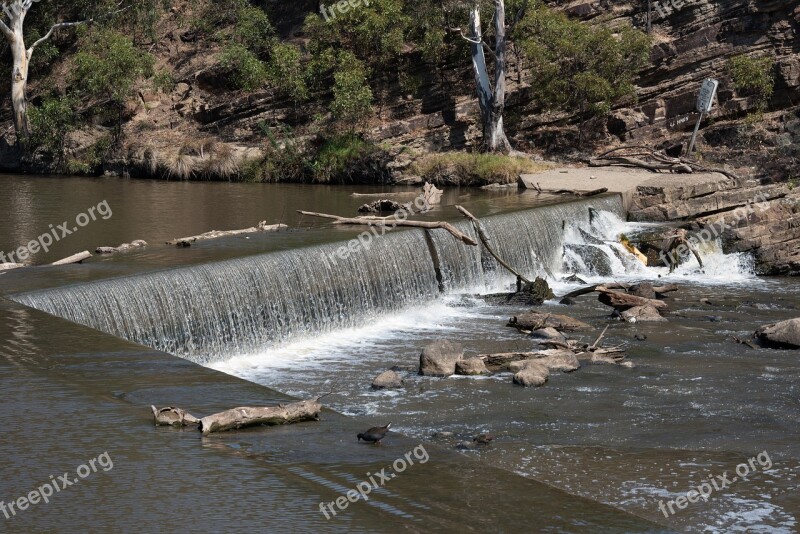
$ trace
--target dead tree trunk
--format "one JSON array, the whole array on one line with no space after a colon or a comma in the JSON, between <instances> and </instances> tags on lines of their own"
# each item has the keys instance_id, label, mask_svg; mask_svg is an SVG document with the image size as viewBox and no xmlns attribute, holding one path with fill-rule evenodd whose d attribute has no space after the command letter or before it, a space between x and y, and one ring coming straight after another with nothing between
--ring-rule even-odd
<instances>
[{"instance_id":1,"label":"dead tree trunk","mask_svg":"<svg viewBox=\"0 0 800 534\"><path fill-rule=\"evenodd\" d=\"M275 407L241 407L214 414L200 419L200 429L203 435L257 425L282 425L318 419L319 413L323 410L319 399L303 401Z\"/></svg>"},{"instance_id":2,"label":"dead tree trunk","mask_svg":"<svg viewBox=\"0 0 800 534\"><path fill-rule=\"evenodd\" d=\"M505 6L504 0L494 0L495 8L494 89L491 85L485 56L484 48L489 46L484 42L481 22L479 5L475 5L470 14L470 34L468 39L471 43L473 68L476 81L476 85L483 124L483 140L484 150L491 152L502 152L507 153L512 150L504 130L504 115L506 84L506 58L507 44Z\"/></svg>"},{"instance_id":3,"label":"dead tree trunk","mask_svg":"<svg viewBox=\"0 0 800 534\"><path fill-rule=\"evenodd\" d=\"M354 218L349 218L333 215L298 210L299 214L329 219L333 220L335 225L354 225L371 226L390 229L397 227L413 227L427 229L444 229L457 239L468 245L477 246L478 243L471 237L461 232L449 223L440 221L436 222L422 221L410 221L393 217L384 218L380 217L369 216Z\"/></svg>"},{"instance_id":4,"label":"dead tree trunk","mask_svg":"<svg viewBox=\"0 0 800 534\"><path fill-rule=\"evenodd\" d=\"M195 242L233 236L263 232L274 232L288 228L288 225L280 224L268 225L265 221L261 221L257 226L244 229L225 231L214 230L195 236L179 238L166 242L166 244L181 247L189 247Z\"/></svg>"},{"instance_id":5,"label":"dead tree trunk","mask_svg":"<svg viewBox=\"0 0 800 534\"><path fill-rule=\"evenodd\" d=\"M487 251L491 254L500 265L516 276L518 284L517 292L519 292L522 287L522 283L529 284L533 283L503 260L494 250L488 237L485 233L478 219L466 209L458 205L455 208L471 221L476 232Z\"/></svg>"}]
</instances>

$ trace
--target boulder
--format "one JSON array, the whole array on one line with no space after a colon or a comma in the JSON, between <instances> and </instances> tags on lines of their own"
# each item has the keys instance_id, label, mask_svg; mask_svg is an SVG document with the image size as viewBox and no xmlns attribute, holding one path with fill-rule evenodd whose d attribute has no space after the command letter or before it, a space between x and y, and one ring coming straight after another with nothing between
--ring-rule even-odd
<instances>
[{"instance_id":1,"label":"boulder","mask_svg":"<svg viewBox=\"0 0 800 534\"><path fill-rule=\"evenodd\" d=\"M477 357L473 357L467 359L457 360L455 370L457 375L472 376L483 375L490 374L483 360Z\"/></svg>"},{"instance_id":2,"label":"boulder","mask_svg":"<svg viewBox=\"0 0 800 534\"><path fill-rule=\"evenodd\" d=\"M371 387L376 390L383 389L394 389L403 387L403 381L401 376L396 372L392 370L387 370L376 377L373 381Z\"/></svg>"},{"instance_id":3,"label":"boulder","mask_svg":"<svg viewBox=\"0 0 800 534\"><path fill-rule=\"evenodd\" d=\"M580 364L575 354L567 350L557 350L546 356L537 357L530 359L510 362L507 367L510 372L516 373L532 365L544 366L550 371L571 372L580 369Z\"/></svg>"},{"instance_id":4,"label":"boulder","mask_svg":"<svg viewBox=\"0 0 800 534\"><path fill-rule=\"evenodd\" d=\"M520 291L511 293L504 293L485 295L484 298L487 302L497 305L534 306L538 306L542 304L547 300L555 298L555 296L546 280L537 277L535 281L525 284Z\"/></svg>"},{"instance_id":5,"label":"boulder","mask_svg":"<svg viewBox=\"0 0 800 534\"><path fill-rule=\"evenodd\" d=\"M545 384L549 377L549 370L543 365L533 362L529 362L526 366L515 374L513 378L513 383L526 387L539 387Z\"/></svg>"},{"instance_id":6,"label":"boulder","mask_svg":"<svg viewBox=\"0 0 800 534\"><path fill-rule=\"evenodd\" d=\"M448 341L437 341L426 346L423 350L420 356L420 363L419 374L425 376L447 377L455 374L456 368L456 364L459 360L463 360L463 347L459 344Z\"/></svg>"},{"instance_id":7,"label":"boulder","mask_svg":"<svg viewBox=\"0 0 800 534\"><path fill-rule=\"evenodd\" d=\"M549 327L534 330L529 336L540 343L549 341L553 341L562 343L566 343L567 339L563 334L554 328Z\"/></svg>"},{"instance_id":8,"label":"boulder","mask_svg":"<svg viewBox=\"0 0 800 534\"><path fill-rule=\"evenodd\" d=\"M755 336L763 345L770 348L783 349L800 349L800 317L764 326L760 328L756 331Z\"/></svg>"},{"instance_id":9,"label":"boulder","mask_svg":"<svg viewBox=\"0 0 800 534\"><path fill-rule=\"evenodd\" d=\"M637 306L621 312L621 317L628 322L665 322L668 320L661 316L658 310L650 306Z\"/></svg>"},{"instance_id":10,"label":"boulder","mask_svg":"<svg viewBox=\"0 0 800 534\"><path fill-rule=\"evenodd\" d=\"M545 357L534 360L537 363L544 365L551 371L573 372L581 367L576 355L572 351L566 350L561 350Z\"/></svg>"},{"instance_id":11,"label":"boulder","mask_svg":"<svg viewBox=\"0 0 800 534\"><path fill-rule=\"evenodd\" d=\"M628 293L632 295L648 299L655 300L657 297L656 292L652 284L647 282L644 282L630 287Z\"/></svg>"}]
</instances>

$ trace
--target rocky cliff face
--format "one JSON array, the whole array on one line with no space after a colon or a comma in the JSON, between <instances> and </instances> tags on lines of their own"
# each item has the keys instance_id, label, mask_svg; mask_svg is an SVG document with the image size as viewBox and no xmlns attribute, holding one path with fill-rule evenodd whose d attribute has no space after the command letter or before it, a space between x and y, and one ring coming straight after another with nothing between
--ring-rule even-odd
<instances>
[{"instance_id":1,"label":"rocky cliff face","mask_svg":"<svg viewBox=\"0 0 800 534\"><path fill-rule=\"evenodd\" d=\"M594 143L601 146L624 142L670 143L687 137L697 119L694 108L698 88L705 78L714 77L721 81L718 102L703 131L710 158L715 154L727 162L751 164L756 151L765 166L775 161L774 152L779 149L795 166L800 154L795 148L800 141L800 59L800 0L654 0L652 16L652 66L640 74L638 100L617 107L608 119L594 124ZM287 124L306 134L320 108L309 105L298 106L267 91L246 94L227 90L224 73L215 64L216 44L197 39L190 29L182 7L170 11L159 24L159 40L152 50L161 68L168 67L179 83L170 95L144 91L129 106L129 122L124 127L131 160L143 162L154 152L170 153L202 136L231 142L240 153L255 153L264 140L263 125ZM437 74L421 64L415 75L420 89L410 94L391 81L376 84L376 115L368 130L368 137L391 147L423 151L467 148L475 145L480 135L472 75L466 57L462 69ZM573 150L577 136L576 118L567 114L544 114L532 107L526 91L537 81L523 69L519 79L512 61L506 126L515 148L553 154ZM753 105L753 100L735 93L725 72L728 57L742 53L775 58L776 87L760 137L729 122L743 117ZM588 1L550 3L590 23L647 25L647 0L618 4L608 0ZM302 41L301 27L304 14L317 9L317 1L309 0L288 3L270 0L271 9L281 9L278 27L285 39ZM78 151L87 142L87 133L70 140L70 147ZM782 162L776 170L785 174L787 163ZM35 96L37 84L31 85Z\"/></svg>"},{"instance_id":2,"label":"rocky cliff face","mask_svg":"<svg viewBox=\"0 0 800 534\"><path fill-rule=\"evenodd\" d=\"M767 55L775 58L776 87L769 109L787 112L776 115L777 131L782 129L781 123L794 120L800 100L800 0L661 0L653 3L652 32L655 43L652 52L653 65L643 72L639 81L638 101L617 108L606 123L599 126L596 140L603 144L625 141L667 142L675 137L685 137L697 120L694 108L698 89L704 78L715 77L721 81L718 104L705 126L740 118L755 105L750 98L736 94L725 71L728 58L741 53L757 56ZM416 74L421 88L417 94L408 94L389 82L378 91L378 114L368 133L375 140L391 145L427 150L457 149L473 146L481 133L476 123L478 112L469 69L441 76L422 67ZM309 124L310 117L287 101L276 100L269 92L235 96L220 90L212 68L193 73L190 60L182 70L186 82L159 115L175 110L180 118L192 120L200 130L236 140L254 140L260 121L282 121L296 125ZM537 81L525 72L518 81L512 64L507 125L516 147L523 149L553 149L571 143L576 135L575 118L567 115L547 115L531 107L525 89ZM647 1L618 4L602 0L597 2L559 3L559 7L585 20L612 24L631 23L645 29ZM170 38L175 44L170 56L189 48L177 30ZM296 31L297 27L287 23L284 32ZM709 144L719 141L719 135L710 135Z\"/></svg>"}]
</instances>

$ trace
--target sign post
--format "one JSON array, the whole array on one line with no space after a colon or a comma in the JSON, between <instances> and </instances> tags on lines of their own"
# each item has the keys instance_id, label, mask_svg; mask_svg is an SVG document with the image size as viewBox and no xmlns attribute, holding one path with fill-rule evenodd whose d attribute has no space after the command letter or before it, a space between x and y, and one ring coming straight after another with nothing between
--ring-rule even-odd
<instances>
[{"instance_id":1,"label":"sign post","mask_svg":"<svg viewBox=\"0 0 800 534\"><path fill-rule=\"evenodd\" d=\"M691 139L688 151L690 155L694 150L695 144L701 123L705 115L711 111L713 107L714 98L716 94L719 84L718 80L712 79L706 79L703 83L698 98L696 108L700 114Z\"/></svg>"}]
</instances>

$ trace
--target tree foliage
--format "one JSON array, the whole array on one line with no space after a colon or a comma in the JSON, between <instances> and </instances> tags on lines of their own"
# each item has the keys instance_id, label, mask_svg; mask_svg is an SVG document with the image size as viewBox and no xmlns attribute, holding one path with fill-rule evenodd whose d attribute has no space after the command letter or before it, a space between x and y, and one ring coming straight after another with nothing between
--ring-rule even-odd
<instances>
[{"instance_id":1,"label":"tree foliage","mask_svg":"<svg viewBox=\"0 0 800 534\"><path fill-rule=\"evenodd\" d=\"M148 78L153 75L154 59L152 55L137 48L131 38L110 29L101 28L90 30L82 37L78 52L74 58L74 67L71 77L72 87L91 98L111 100L115 104L121 105L133 92L135 83L142 78Z\"/></svg>"},{"instance_id":2,"label":"tree foliage","mask_svg":"<svg viewBox=\"0 0 800 534\"><path fill-rule=\"evenodd\" d=\"M649 63L650 39L642 32L625 26L616 32L606 27L583 24L549 8L540 7L530 11L515 30L514 36L532 73L534 95L543 108L552 110L585 112L594 115L609 113L612 105L622 99L635 96L635 81L637 73Z\"/></svg>"},{"instance_id":3,"label":"tree foliage","mask_svg":"<svg viewBox=\"0 0 800 534\"><path fill-rule=\"evenodd\" d=\"M765 111L774 90L775 79L774 74L774 60L768 57L756 58L745 55L740 55L730 58L727 67L735 89L747 95L755 96L757 111L761 112Z\"/></svg>"}]
</instances>

